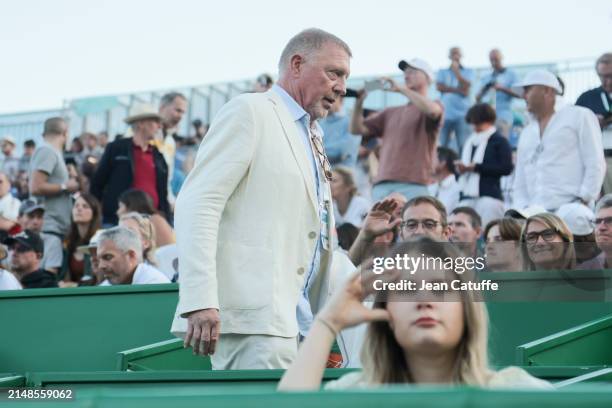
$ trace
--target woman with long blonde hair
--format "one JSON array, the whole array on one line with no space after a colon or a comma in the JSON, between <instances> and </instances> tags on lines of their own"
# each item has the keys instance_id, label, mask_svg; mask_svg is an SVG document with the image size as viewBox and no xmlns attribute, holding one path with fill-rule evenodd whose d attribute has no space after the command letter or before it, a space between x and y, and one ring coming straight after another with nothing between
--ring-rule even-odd
<instances>
[{"instance_id":1,"label":"woman with long blonde hair","mask_svg":"<svg viewBox=\"0 0 612 408\"><path fill-rule=\"evenodd\" d=\"M157 248L156 243L156 231L148 215L144 215L136 212L129 212L120 216L119 225L130 229L138 234L141 239L143 250L143 261L151 265L158 266L154 255Z\"/></svg>"},{"instance_id":2,"label":"woman with long blonde hair","mask_svg":"<svg viewBox=\"0 0 612 408\"><path fill-rule=\"evenodd\" d=\"M373 283L390 272L386 271L381 275L365 272L355 275L344 287L339 289L316 317L295 361L285 373L278 386L278 390L319 390L330 346L341 330L369 321L362 349L363 371L350 373L326 385L325 389L339 389L403 383L424 384L428 383L465 385L486 387L511 386L534 388L552 388L548 382L534 378L518 367L509 367L498 372L491 370L488 365L488 320L484 303L476 301L473 291L425 290L407 291L397 295L395 290L384 301L376 301L372 310L363 304L364 299L375 292ZM398 245L387 257L394 258L396 254L427 258L458 259L462 255L450 244L437 242L427 238L420 238ZM429 282L450 282L454 279L466 284L474 275L467 272L459 274L458 269L420 269L413 272L418 290L421 286L419 278ZM397 282L398 274L390 280Z\"/></svg>"}]
</instances>

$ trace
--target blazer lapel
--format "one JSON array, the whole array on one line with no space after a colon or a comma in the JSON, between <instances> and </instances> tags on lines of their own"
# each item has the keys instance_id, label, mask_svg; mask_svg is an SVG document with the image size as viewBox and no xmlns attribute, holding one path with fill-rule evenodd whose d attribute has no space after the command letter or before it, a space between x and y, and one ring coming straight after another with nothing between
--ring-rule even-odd
<instances>
[{"instance_id":1,"label":"blazer lapel","mask_svg":"<svg viewBox=\"0 0 612 408\"><path fill-rule=\"evenodd\" d=\"M311 165L303 144L299 137L301 137L297 128L295 122L284 105L284 102L272 91L268 92L269 99L273 106L285 136L291 148L293 155L302 174L310 200L316 212L318 213L318 207L315 188L315 182L310 167Z\"/></svg>"}]
</instances>

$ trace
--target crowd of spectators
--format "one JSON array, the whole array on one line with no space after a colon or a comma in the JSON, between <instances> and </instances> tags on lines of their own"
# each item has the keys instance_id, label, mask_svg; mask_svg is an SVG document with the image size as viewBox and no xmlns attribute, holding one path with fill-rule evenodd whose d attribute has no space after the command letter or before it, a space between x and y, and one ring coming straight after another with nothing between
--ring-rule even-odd
<instances>
[{"instance_id":1,"label":"crowd of spectators","mask_svg":"<svg viewBox=\"0 0 612 408\"><path fill-rule=\"evenodd\" d=\"M576 104L560 103L564 83L547 70L534 70L521 78L503 63L501 50L490 51L491 70L476 84L473 70L462 65L462 51L456 46L449 51L450 66L435 73L424 59L401 60L398 65L404 76L404 84L384 76L360 90L348 90L345 96L355 98L354 108L347 112L340 97L333 103L328 116L320 120L324 144L331 167L331 188L339 251L344 251L355 267L361 264L373 244L402 242L419 236L455 243L470 256L487 255L486 271L502 271L543 269L604 268L612 261L612 198L604 193L612 192L612 178L606 169L612 150L605 137L611 130L612 54L607 53L598 58L595 68L602 85L581 95ZM189 107L186 96L172 91L162 97L158 108L146 103L134 104L125 120L129 130L120 135L86 133L70 139L68 122L59 116L45 121L41 142L26 140L18 157L16 141L8 135L0 139L0 223L2 270L0 289L176 282L179 268L173 223L173 204L184 180L191 170L198 147L208 128L197 118L190 125L188 135L181 135L178 128ZM408 103L375 112L364 109L364 102L370 92L394 92L406 96ZM514 121L512 100L524 97L530 118L515 142L510 140ZM275 81L264 73L255 80L254 92L267 92ZM545 256L530 247L569 243ZM440 100L430 95L432 85L439 91Z\"/></svg>"}]
</instances>

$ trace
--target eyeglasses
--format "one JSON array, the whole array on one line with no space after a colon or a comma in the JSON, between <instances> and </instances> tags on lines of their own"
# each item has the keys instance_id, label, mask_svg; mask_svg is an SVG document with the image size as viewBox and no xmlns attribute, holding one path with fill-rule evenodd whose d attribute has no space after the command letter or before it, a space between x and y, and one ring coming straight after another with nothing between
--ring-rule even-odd
<instances>
[{"instance_id":1,"label":"eyeglasses","mask_svg":"<svg viewBox=\"0 0 612 408\"><path fill-rule=\"evenodd\" d=\"M318 131L311 129L310 135L312 143L317 153L318 159L324 173L324 175L327 181L332 181L332 170L331 165L324 150L321 139L318 135Z\"/></svg>"},{"instance_id":2,"label":"eyeglasses","mask_svg":"<svg viewBox=\"0 0 612 408\"><path fill-rule=\"evenodd\" d=\"M525 239L526 242L532 244L532 243L536 243L538 241L539 237L542 237L544 241L549 242L553 241L558 234L556 230L552 229L546 229L539 232L533 232L526 234Z\"/></svg>"},{"instance_id":3,"label":"eyeglasses","mask_svg":"<svg viewBox=\"0 0 612 408\"><path fill-rule=\"evenodd\" d=\"M441 223L437 221L432 219L417 220L411 219L405 221L400 224L401 226L409 231L413 231L418 228L419 224L426 230L433 230Z\"/></svg>"},{"instance_id":4,"label":"eyeglasses","mask_svg":"<svg viewBox=\"0 0 612 408\"><path fill-rule=\"evenodd\" d=\"M603 218L595 218L597 219L590 221L594 228L595 227L599 226L602 222L606 227L612 227L612 217L605 217Z\"/></svg>"}]
</instances>

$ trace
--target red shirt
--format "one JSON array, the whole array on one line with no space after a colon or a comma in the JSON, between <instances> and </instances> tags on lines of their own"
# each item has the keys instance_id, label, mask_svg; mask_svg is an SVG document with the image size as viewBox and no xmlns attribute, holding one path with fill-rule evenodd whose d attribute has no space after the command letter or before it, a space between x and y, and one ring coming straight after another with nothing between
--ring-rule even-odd
<instances>
[{"instance_id":1,"label":"red shirt","mask_svg":"<svg viewBox=\"0 0 612 408\"><path fill-rule=\"evenodd\" d=\"M132 188L142 190L151 196L155 208L159 208L159 198L157 190L157 177L154 160L153 151L153 147L151 146L145 151L139 146L133 143L133 157L134 171Z\"/></svg>"}]
</instances>

